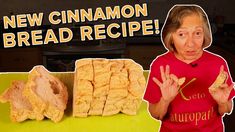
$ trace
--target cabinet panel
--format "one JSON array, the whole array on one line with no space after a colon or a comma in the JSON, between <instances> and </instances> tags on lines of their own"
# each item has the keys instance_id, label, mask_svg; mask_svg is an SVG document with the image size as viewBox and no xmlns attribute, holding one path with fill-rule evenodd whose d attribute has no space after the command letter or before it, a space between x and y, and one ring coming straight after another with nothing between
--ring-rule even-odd
<instances>
[{"instance_id":1,"label":"cabinet panel","mask_svg":"<svg viewBox=\"0 0 235 132\"><path fill-rule=\"evenodd\" d=\"M148 70L152 61L159 55L167 51L166 50L164 47L165 46L155 45L130 45L128 46L127 47L127 57L132 59L138 63L142 65L145 70Z\"/></svg>"},{"instance_id":2,"label":"cabinet panel","mask_svg":"<svg viewBox=\"0 0 235 132\"><path fill-rule=\"evenodd\" d=\"M34 48L20 48L16 49L1 49L0 52L0 71L6 71L10 72L15 71L29 71L34 66L40 64L42 64L42 58L40 49Z\"/></svg>"}]
</instances>

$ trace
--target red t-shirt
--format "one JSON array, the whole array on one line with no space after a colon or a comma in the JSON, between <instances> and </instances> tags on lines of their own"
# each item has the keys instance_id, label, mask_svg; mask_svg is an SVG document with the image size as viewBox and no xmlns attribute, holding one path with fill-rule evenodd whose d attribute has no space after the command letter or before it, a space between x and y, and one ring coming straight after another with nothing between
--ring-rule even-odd
<instances>
[{"instance_id":1,"label":"red t-shirt","mask_svg":"<svg viewBox=\"0 0 235 132\"><path fill-rule=\"evenodd\" d=\"M210 94L208 89L212 84L215 80L219 73L221 65L224 65L224 69L228 72L229 76L227 82L229 86L233 83L229 72L228 67L225 61L222 57L217 56L207 51L203 51L203 56L193 62L189 64L185 63L182 61L178 60L172 52L168 52L165 54L156 58L152 63L149 77L147 87L145 92L144 99L153 104L158 102L161 97L161 93L160 89L157 84L154 83L152 79L154 77L161 81L160 66L170 65L170 73L175 74L178 78L182 77L186 77L186 81L183 85L190 81L191 79L196 78L196 80L184 88L181 92L190 100L185 100L179 93L169 105L167 113L162 121L161 130L159 131L170 132L175 132L173 131L181 132L199 132L223 132L222 116L218 112L218 106L217 104ZM235 96L235 92L234 88L230 94L229 100Z\"/></svg>"}]
</instances>

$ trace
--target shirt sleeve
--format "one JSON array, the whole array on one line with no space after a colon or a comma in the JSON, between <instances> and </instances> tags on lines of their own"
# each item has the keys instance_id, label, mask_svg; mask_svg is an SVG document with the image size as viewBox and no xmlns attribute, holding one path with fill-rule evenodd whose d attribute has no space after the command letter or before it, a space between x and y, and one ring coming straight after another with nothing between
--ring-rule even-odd
<instances>
[{"instance_id":1,"label":"shirt sleeve","mask_svg":"<svg viewBox=\"0 0 235 132\"><path fill-rule=\"evenodd\" d=\"M153 61L150 68L150 71L148 79L147 84L146 90L144 96L144 100L148 101L148 102L153 104L157 103L160 99L162 95L159 87L153 80L153 77L157 78L160 82L161 81L160 72L160 66L158 62L158 59L157 59Z\"/></svg>"},{"instance_id":2,"label":"shirt sleeve","mask_svg":"<svg viewBox=\"0 0 235 132\"><path fill-rule=\"evenodd\" d=\"M231 76L227 63L224 61L223 63L224 69L228 74L228 78L226 84L227 82L228 86L231 86L232 83L234 87L234 84L232 79ZM233 99L231 98L235 97L235 89L233 88L231 92L230 93L228 100Z\"/></svg>"}]
</instances>

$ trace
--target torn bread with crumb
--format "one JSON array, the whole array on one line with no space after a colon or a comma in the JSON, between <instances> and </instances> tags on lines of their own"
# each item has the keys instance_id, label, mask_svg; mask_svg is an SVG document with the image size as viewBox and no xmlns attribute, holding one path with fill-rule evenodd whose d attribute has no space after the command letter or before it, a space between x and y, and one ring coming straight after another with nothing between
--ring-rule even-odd
<instances>
[{"instance_id":1,"label":"torn bread with crumb","mask_svg":"<svg viewBox=\"0 0 235 132\"><path fill-rule=\"evenodd\" d=\"M45 116L55 122L59 122L62 118L64 114L64 111L66 108L68 97L67 89L65 85L57 78L52 75L42 66L35 66L28 75L28 79L26 83L22 81L13 81L11 87L4 92L0 97L1 102L10 102L11 108L10 107L11 115L11 120L15 122L20 122L29 119L43 120Z\"/></svg>"},{"instance_id":2,"label":"torn bread with crumb","mask_svg":"<svg viewBox=\"0 0 235 132\"><path fill-rule=\"evenodd\" d=\"M29 101L32 105L33 111L36 115L36 119L41 121L44 117L44 116L50 119L55 122L59 122L62 118L64 114L64 110L66 109L66 107L68 99L67 87L57 78L52 75L42 66L37 66L32 69L30 73L29 72L28 80L24 89L23 94Z\"/></svg>"},{"instance_id":3,"label":"torn bread with crumb","mask_svg":"<svg viewBox=\"0 0 235 132\"><path fill-rule=\"evenodd\" d=\"M11 84L10 88L6 89L2 95L0 97L0 102L3 103L9 102L10 104L10 117L13 122L21 122L27 119L35 119L35 115L32 109L32 105L30 103L27 98L22 95L23 90L25 85L25 82L23 81L13 81Z\"/></svg>"},{"instance_id":4,"label":"torn bread with crumb","mask_svg":"<svg viewBox=\"0 0 235 132\"><path fill-rule=\"evenodd\" d=\"M211 89L214 90L218 88L226 81L227 77L227 73L225 71L221 71L223 72L220 72L213 84L211 85Z\"/></svg>"}]
</instances>

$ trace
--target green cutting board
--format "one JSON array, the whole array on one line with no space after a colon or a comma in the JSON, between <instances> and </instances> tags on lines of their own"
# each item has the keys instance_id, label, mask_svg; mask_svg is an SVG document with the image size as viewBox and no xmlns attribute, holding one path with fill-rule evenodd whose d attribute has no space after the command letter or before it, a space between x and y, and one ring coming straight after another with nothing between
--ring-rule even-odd
<instances>
[{"instance_id":1,"label":"green cutting board","mask_svg":"<svg viewBox=\"0 0 235 132\"><path fill-rule=\"evenodd\" d=\"M65 132L69 131L74 132L95 132L99 131L104 132L154 132L158 131L160 126L160 122L155 120L151 118L147 110L147 104L143 101L137 115L133 116L126 115L121 113L111 116L106 117L98 116L89 116L86 118L76 118L72 117L72 105L69 102L62 121L58 123L53 123L52 121L45 119L42 121L28 120L21 123L15 123L11 122L9 115L10 113L10 109L9 104L0 104L0 131L5 132ZM0 94L7 88L8 88L13 80L27 80L28 73L0 73ZM72 96L73 73L52 73L61 79L65 84L68 88L69 93L70 97ZM144 72L145 77L147 77L147 71ZM70 101L71 103L71 98Z\"/></svg>"}]
</instances>

